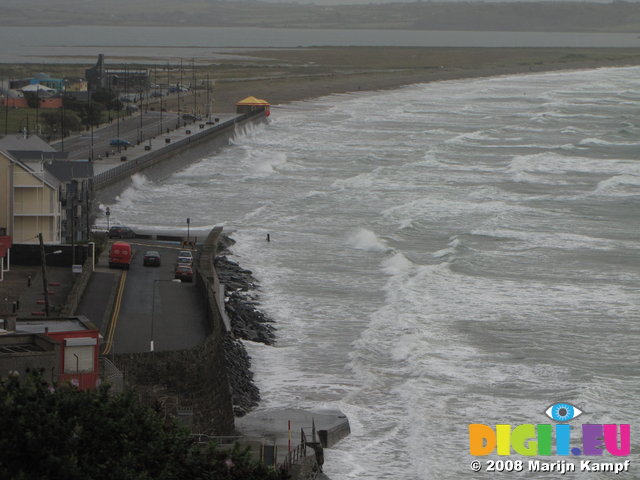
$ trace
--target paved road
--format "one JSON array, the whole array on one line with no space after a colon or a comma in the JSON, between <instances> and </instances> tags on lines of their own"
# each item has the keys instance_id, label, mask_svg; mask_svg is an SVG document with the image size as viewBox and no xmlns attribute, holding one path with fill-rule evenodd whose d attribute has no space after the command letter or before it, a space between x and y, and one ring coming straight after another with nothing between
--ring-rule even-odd
<instances>
[{"instance_id":1,"label":"paved road","mask_svg":"<svg viewBox=\"0 0 640 480\"><path fill-rule=\"evenodd\" d=\"M124 145L119 148L110 145L110 140L116 138L124 139L135 145L140 141L142 143L151 138L166 132L167 128L174 129L179 125L185 125L177 113L149 111L136 116L122 116L118 118L114 118L110 124L94 129L93 134L85 132L81 135L65 139L64 144L64 151L69 152L69 159L89 159L93 149L93 160L97 159L98 155L105 157L107 152L122 155L126 152ZM57 150L62 150L62 142L57 142L53 145Z\"/></svg>"},{"instance_id":2,"label":"paved road","mask_svg":"<svg viewBox=\"0 0 640 480\"><path fill-rule=\"evenodd\" d=\"M127 278L114 339L114 354L150 351L152 339L155 351L174 350L190 348L203 342L207 334L206 323L206 314L203 302L194 283L173 283L173 272L178 250L177 246L167 246L161 247L148 241L143 242L130 242L135 250L133 262L127 274ZM145 250L156 250L160 252L163 264L159 267L144 267L142 263Z\"/></svg>"},{"instance_id":3,"label":"paved road","mask_svg":"<svg viewBox=\"0 0 640 480\"><path fill-rule=\"evenodd\" d=\"M103 281L90 282L82 300L84 307L87 311L96 309L96 305L104 305L105 298L115 297L117 288L106 278L111 274L126 273L126 279L114 332L112 354L150 352L152 339L154 351L175 350L190 348L203 342L208 332L205 305L195 283L177 283L173 281L173 270L179 249L177 245L147 240L131 240L134 255L130 270L121 271L107 268L107 256L103 254L99 260L98 270L104 273ZM143 267L143 255L146 250L155 250L160 252L163 264L159 267ZM101 332L107 337L108 325L102 325Z\"/></svg>"}]
</instances>

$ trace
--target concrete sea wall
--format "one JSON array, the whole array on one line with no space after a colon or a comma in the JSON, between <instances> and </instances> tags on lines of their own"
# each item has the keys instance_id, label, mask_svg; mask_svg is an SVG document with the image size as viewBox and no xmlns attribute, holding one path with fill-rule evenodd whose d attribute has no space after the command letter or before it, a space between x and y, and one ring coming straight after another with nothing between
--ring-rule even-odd
<instances>
[{"instance_id":1,"label":"concrete sea wall","mask_svg":"<svg viewBox=\"0 0 640 480\"><path fill-rule=\"evenodd\" d=\"M198 131L176 141L165 144L160 148L127 160L121 164L107 171L95 175L93 180L94 198L94 204L101 203L110 203L124 190L132 184L131 176L142 171L149 178L156 181L164 178L196 161L201 159L228 145L231 138L245 125L266 120L263 112L249 114L242 114L234 118L211 127L207 125L202 131Z\"/></svg>"}]
</instances>

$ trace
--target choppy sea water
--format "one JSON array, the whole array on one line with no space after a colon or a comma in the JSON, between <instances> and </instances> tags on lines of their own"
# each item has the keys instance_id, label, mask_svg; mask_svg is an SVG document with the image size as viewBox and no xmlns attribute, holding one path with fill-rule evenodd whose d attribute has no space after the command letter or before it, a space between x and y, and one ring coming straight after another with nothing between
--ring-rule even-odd
<instances>
[{"instance_id":1,"label":"choppy sea water","mask_svg":"<svg viewBox=\"0 0 640 480\"><path fill-rule=\"evenodd\" d=\"M386 91L336 95L274 108L269 124L245 130L223 152L194 164L159 184L140 176L110 209L118 219L135 227L183 228L187 216L201 236L215 223L234 233L236 260L257 274L263 310L278 322L278 344L273 347L247 343L263 399L261 407L338 408L348 415L353 434L326 453L325 471L333 480L492 478L494 474L470 471L468 424L552 424L543 411L558 400L570 402L585 412L573 423L631 423L632 477L640 476L640 421L640 385L637 362L640 357L640 67L439 82ZM575 473L574 478L592 478L594 473ZM515 455L485 459L530 459ZM607 454L594 460L617 461ZM532 457L553 462L561 457ZM536 478L558 478L554 472ZM581 445L579 432L571 445Z\"/></svg>"}]
</instances>

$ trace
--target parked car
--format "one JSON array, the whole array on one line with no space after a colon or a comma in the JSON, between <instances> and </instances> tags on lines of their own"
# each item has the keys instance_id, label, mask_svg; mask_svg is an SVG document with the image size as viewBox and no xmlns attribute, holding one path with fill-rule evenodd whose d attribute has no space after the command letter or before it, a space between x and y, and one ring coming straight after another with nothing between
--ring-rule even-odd
<instances>
[{"instance_id":1,"label":"parked car","mask_svg":"<svg viewBox=\"0 0 640 480\"><path fill-rule=\"evenodd\" d=\"M143 261L143 265L146 266L160 266L161 264L161 258L159 252L155 251L148 251L144 253Z\"/></svg>"},{"instance_id":2,"label":"parked car","mask_svg":"<svg viewBox=\"0 0 640 480\"><path fill-rule=\"evenodd\" d=\"M193 258L188 256L178 256L177 261L177 265L185 265L192 266L193 262Z\"/></svg>"},{"instance_id":3,"label":"parked car","mask_svg":"<svg viewBox=\"0 0 640 480\"><path fill-rule=\"evenodd\" d=\"M135 238L135 232L131 228L123 226L114 226L109 228L108 234L109 238Z\"/></svg>"},{"instance_id":4,"label":"parked car","mask_svg":"<svg viewBox=\"0 0 640 480\"><path fill-rule=\"evenodd\" d=\"M186 265L178 265L175 270L174 279L179 279L185 282L193 282L193 270L190 266Z\"/></svg>"},{"instance_id":5,"label":"parked car","mask_svg":"<svg viewBox=\"0 0 640 480\"><path fill-rule=\"evenodd\" d=\"M186 113L182 115L182 119L186 121L194 121L199 120L199 117L195 116L197 115L190 114L186 114Z\"/></svg>"},{"instance_id":6,"label":"parked car","mask_svg":"<svg viewBox=\"0 0 640 480\"><path fill-rule=\"evenodd\" d=\"M110 145L113 146L131 146L132 144L128 141L124 139L116 138L110 140Z\"/></svg>"},{"instance_id":7,"label":"parked car","mask_svg":"<svg viewBox=\"0 0 640 480\"><path fill-rule=\"evenodd\" d=\"M182 250L178 252L178 257L189 257L193 258L193 253L189 250Z\"/></svg>"}]
</instances>

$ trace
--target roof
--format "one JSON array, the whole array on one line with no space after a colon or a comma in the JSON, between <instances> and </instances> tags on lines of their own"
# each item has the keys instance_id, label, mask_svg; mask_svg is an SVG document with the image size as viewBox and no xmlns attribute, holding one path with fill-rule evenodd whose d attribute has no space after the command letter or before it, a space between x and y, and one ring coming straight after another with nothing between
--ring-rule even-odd
<instances>
[{"instance_id":1,"label":"roof","mask_svg":"<svg viewBox=\"0 0 640 480\"><path fill-rule=\"evenodd\" d=\"M1 144L0 146L0 154L6 157L9 161L18 165L24 170L46 184L53 189L57 189L61 182L50 172L44 168L43 162L24 162L17 159L8 151L3 151ZM35 169L40 166L42 170Z\"/></svg>"},{"instance_id":2,"label":"roof","mask_svg":"<svg viewBox=\"0 0 640 480\"><path fill-rule=\"evenodd\" d=\"M58 318L40 319L18 319L16 327L16 332L37 333L45 333L45 328L48 333L80 331L97 330L97 327L85 317L81 316L75 317Z\"/></svg>"},{"instance_id":3,"label":"roof","mask_svg":"<svg viewBox=\"0 0 640 480\"><path fill-rule=\"evenodd\" d=\"M26 92L44 91L45 92L53 92L56 90L55 89L47 87L43 85L39 84L31 84L29 85L24 87L20 89L21 91Z\"/></svg>"},{"instance_id":4,"label":"roof","mask_svg":"<svg viewBox=\"0 0 640 480\"><path fill-rule=\"evenodd\" d=\"M250 96L236 103L237 106L247 105L250 106L269 106L270 104L266 100L260 99L257 98L253 96Z\"/></svg>"},{"instance_id":5,"label":"roof","mask_svg":"<svg viewBox=\"0 0 640 480\"><path fill-rule=\"evenodd\" d=\"M0 150L13 151L28 151L51 152L56 152L55 148L51 147L48 143L36 135L32 135L25 138L25 136L21 134L17 135L7 135L0 138Z\"/></svg>"},{"instance_id":6,"label":"roof","mask_svg":"<svg viewBox=\"0 0 640 480\"><path fill-rule=\"evenodd\" d=\"M93 164L86 160L80 160L66 161L54 160L52 163L46 162L44 163L45 169L52 173L57 178L61 181L67 181L73 179L78 179L93 178Z\"/></svg>"}]
</instances>

